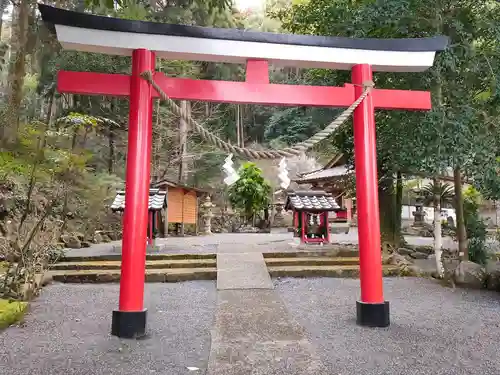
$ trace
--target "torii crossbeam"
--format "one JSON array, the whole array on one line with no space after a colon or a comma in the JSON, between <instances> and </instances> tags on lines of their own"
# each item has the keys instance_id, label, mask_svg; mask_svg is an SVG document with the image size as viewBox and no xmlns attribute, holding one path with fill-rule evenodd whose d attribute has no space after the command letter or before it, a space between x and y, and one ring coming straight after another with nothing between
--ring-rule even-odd
<instances>
[{"instance_id":1,"label":"torii crossbeam","mask_svg":"<svg viewBox=\"0 0 500 375\"><path fill-rule=\"evenodd\" d=\"M149 189L152 134L152 100L159 96L140 75L144 71L154 71L156 57L170 59L208 61L246 64L246 82L236 82L185 79L167 77L161 73L155 73L155 80L171 99L271 105L348 107L362 94L364 82L372 81L373 71L410 72L423 72L434 64L435 53L447 47L448 39L442 36L419 39L359 39L252 32L232 29L220 29L125 20L80 13L39 5L43 20L47 23L64 49L119 55L132 56L132 75L108 74L60 71L58 77L59 92L87 95L105 95L130 97L130 104L126 183L126 209L124 217L119 309L113 312L112 334L121 337L139 337L146 333L146 313L143 302L146 245L147 211ZM430 92L374 89L354 112L354 129L360 264L361 296L357 304L357 321L360 325L382 327L389 326L389 304L383 296L374 109L431 110ZM352 83L341 87L286 85L269 83L268 62L278 65L308 68L352 69Z\"/></svg>"}]
</instances>

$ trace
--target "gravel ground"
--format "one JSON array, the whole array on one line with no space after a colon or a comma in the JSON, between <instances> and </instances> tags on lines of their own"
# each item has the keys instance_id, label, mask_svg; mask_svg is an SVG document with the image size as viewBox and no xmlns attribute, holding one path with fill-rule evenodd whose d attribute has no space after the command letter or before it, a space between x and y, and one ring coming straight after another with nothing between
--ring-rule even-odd
<instances>
[{"instance_id":1,"label":"gravel ground","mask_svg":"<svg viewBox=\"0 0 500 375\"><path fill-rule=\"evenodd\" d=\"M319 354L332 375L407 375L418 374L449 375L476 374L487 375L500 374L500 349L499 345L500 329L500 294L483 291L450 290L428 280L394 278L385 280L385 297L391 304L391 326L385 329L369 329L355 325L355 301L359 293L359 280L322 278L318 279L281 279L275 283L291 314L308 332L308 337L317 348Z\"/></svg>"},{"instance_id":2,"label":"gravel ground","mask_svg":"<svg viewBox=\"0 0 500 375\"><path fill-rule=\"evenodd\" d=\"M311 341L330 375L491 375L500 374L500 349L498 345L500 334L500 294L483 291L450 290L428 280L412 278L394 278L385 280L385 294L391 305L391 326L384 329L361 328L355 324L355 302L359 292L359 280L322 278L318 279L275 279L276 291L283 299L291 317L305 328L307 338ZM46 288L41 297L35 301L23 327L12 327L0 334L0 375L136 375L161 374L176 375L205 373L210 350L210 330L213 326L216 294L214 281L198 281L170 284L147 284L146 305L149 310L149 338L141 341L121 340L109 335L111 311L115 308L118 297L118 285L83 285L55 284ZM199 371L190 371L188 367L198 367Z\"/></svg>"},{"instance_id":3,"label":"gravel ground","mask_svg":"<svg viewBox=\"0 0 500 375\"><path fill-rule=\"evenodd\" d=\"M110 335L111 311L117 307L119 285L81 285L55 284L46 288L41 297L34 302L23 327L11 327L0 334L0 375L95 375L138 375L161 374L176 375L205 373L210 349L210 329L213 324L216 294L214 281L197 281L171 284L147 284L145 298L149 316L148 323L150 338L141 341L121 340ZM189 371L188 367L200 367L199 371Z\"/></svg>"}]
</instances>

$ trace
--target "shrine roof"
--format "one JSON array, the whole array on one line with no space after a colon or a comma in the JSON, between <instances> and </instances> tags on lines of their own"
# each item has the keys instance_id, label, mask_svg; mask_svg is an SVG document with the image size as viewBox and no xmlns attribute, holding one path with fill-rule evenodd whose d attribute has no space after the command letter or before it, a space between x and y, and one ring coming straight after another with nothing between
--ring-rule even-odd
<instances>
[{"instance_id":1,"label":"shrine roof","mask_svg":"<svg viewBox=\"0 0 500 375\"><path fill-rule=\"evenodd\" d=\"M149 193L148 210L153 211L158 211L163 208L167 207L167 191L162 190L158 189L150 189ZM123 211L125 208L125 191L118 191L116 196L111 206L111 211Z\"/></svg>"},{"instance_id":2,"label":"shrine roof","mask_svg":"<svg viewBox=\"0 0 500 375\"><path fill-rule=\"evenodd\" d=\"M332 179L349 175L355 172L351 170L344 166L339 166L331 168L317 171L304 174L299 178L294 180L294 181L300 184L305 184L311 182L323 180Z\"/></svg>"},{"instance_id":3,"label":"shrine roof","mask_svg":"<svg viewBox=\"0 0 500 375\"><path fill-rule=\"evenodd\" d=\"M288 195L285 207L286 210L304 211L313 212L335 211L340 209L339 205L336 202L332 195L323 191L296 191Z\"/></svg>"},{"instance_id":4,"label":"shrine roof","mask_svg":"<svg viewBox=\"0 0 500 375\"><path fill-rule=\"evenodd\" d=\"M383 71L424 71L433 65L435 53L444 50L448 44L448 38L444 36L404 39L378 39L270 33L226 28L215 28L120 19L76 12L39 4L39 8L42 18L57 35L59 41L64 49L119 55L130 55L134 49L144 48L156 52L159 57L172 59L240 63L244 63L249 59L264 59L281 65L311 68L349 69L358 64L363 63L372 65L374 70Z\"/></svg>"},{"instance_id":5,"label":"shrine roof","mask_svg":"<svg viewBox=\"0 0 500 375\"><path fill-rule=\"evenodd\" d=\"M203 189L187 185L182 184L175 182L171 179L162 179L162 180L152 183L151 187L162 189L164 190L169 188L180 188L188 191L192 191L197 193L197 195L201 195L206 194L212 190L210 189Z\"/></svg>"}]
</instances>

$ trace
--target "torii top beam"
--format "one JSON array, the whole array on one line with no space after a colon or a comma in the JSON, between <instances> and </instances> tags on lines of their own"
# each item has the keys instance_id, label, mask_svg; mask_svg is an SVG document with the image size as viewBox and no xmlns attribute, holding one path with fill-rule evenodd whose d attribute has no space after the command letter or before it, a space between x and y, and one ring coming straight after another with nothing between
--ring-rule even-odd
<instances>
[{"instance_id":1,"label":"torii top beam","mask_svg":"<svg viewBox=\"0 0 500 375\"><path fill-rule=\"evenodd\" d=\"M364 39L269 33L240 30L168 24L119 19L69 11L39 4L43 20L52 25L63 48L73 50L118 55L131 55L133 50L144 48L155 52L158 57L169 59L236 63L244 64L249 59L266 60L276 65L291 66L306 68L349 69L358 64L371 64L373 71L398 72L420 72L432 67L436 52L443 50L448 42L448 38L443 36L428 38L404 39Z\"/></svg>"}]
</instances>

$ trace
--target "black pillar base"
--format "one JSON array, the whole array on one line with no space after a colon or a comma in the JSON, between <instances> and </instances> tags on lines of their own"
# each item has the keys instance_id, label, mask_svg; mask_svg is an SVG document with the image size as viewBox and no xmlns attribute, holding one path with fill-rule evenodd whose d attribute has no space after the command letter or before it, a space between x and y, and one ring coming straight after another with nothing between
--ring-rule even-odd
<instances>
[{"instance_id":1,"label":"black pillar base","mask_svg":"<svg viewBox=\"0 0 500 375\"><path fill-rule=\"evenodd\" d=\"M388 327L390 324L389 302L387 300L383 303L373 304L375 303L364 303L359 301L356 303L357 317L357 324L362 326L373 327Z\"/></svg>"},{"instance_id":2,"label":"black pillar base","mask_svg":"<svg viewBox=\"0 0 500 375\"><path fill-rule=\"evenodd\" d=\"M111 334L118 337L123 338L135 339L144 337L146 334L146 326L147 310L130 312L128 311L118 311L114 310L112 316L112 321Z\"/></svg>"}]
</instances>

